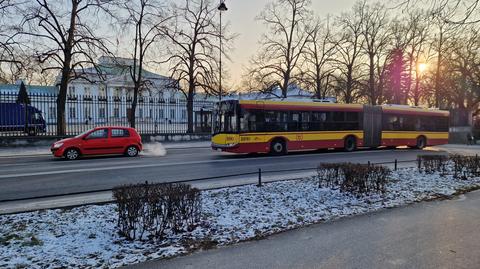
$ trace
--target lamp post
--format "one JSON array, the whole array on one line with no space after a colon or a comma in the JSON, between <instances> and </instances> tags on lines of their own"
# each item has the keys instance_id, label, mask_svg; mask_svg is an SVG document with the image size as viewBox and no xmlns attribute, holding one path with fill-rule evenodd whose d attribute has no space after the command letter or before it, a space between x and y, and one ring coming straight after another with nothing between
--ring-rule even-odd
<instances>
[{"instance_id":1,"label":"lamp post","mask_svg":"<svg viewBox=\"0 0 480 269\"><path fill-rule=\"evenodd\" d=\"M225 4L224 0L220 0L220 4L218 7L218 8L220 15L220 47L219 70L219 101L221 101L222 97L222 14L223 12L228 10L228 9Z\"/></svg>"}]
</instances>

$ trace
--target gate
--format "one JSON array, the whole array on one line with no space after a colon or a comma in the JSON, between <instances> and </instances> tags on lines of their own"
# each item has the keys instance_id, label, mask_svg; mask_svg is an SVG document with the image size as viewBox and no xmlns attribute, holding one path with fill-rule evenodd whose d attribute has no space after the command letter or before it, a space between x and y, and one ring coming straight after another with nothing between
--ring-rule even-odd
<instances>
[{"instance_id":1,"label":"gate","mask_svg":"<svg viewBox=\"0 0 480 269\"><path fill-rule=\"evenodd\" d=\"M382 133L382 106L375 106L365 105L364 108L363 122L364 140L364 146L369 147L377 147L381 145Z\"/></svg>"}]
</instances>

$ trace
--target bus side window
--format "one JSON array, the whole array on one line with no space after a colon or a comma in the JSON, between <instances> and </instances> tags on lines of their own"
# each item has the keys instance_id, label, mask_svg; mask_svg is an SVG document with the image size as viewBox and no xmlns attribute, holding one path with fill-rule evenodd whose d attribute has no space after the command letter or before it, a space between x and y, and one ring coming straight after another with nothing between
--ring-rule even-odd
<instances>
[{"instance_id":1,"label":"bus side window","mask_svg":"<svg viewBox=\"0 0 480 269\"><path fill-rule=\"evenodd\" d=\"M302 112L301 117L301 127L302 131L310 131L311 129L311 113L309 112Z\"/></svg>"},{"instance_id":2,"label":"bus side window","mask_svg":"<svg viewBox=\"0 0 480 269\"><path fill-rule=\"evenodd\" d=\"M297 131L299 130L300 116L300 112L292 111L290 115L290 118L288 126L288 131Z\"/></svg>"}]
</instances>

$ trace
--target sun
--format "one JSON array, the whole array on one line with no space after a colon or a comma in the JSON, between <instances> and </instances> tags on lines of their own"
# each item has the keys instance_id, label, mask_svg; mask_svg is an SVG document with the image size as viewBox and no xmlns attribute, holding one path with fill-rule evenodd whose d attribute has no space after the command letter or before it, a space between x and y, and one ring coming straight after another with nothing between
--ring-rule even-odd
<instances>
[{"instance_id":1,"label":"sun","mask_svg":"<svg viewBox=\"0 0 480 269\"><path fill-rule=\"evenodd\" d=\"M418 64L418 70L420 73L424 73L428 68L428 65L425 63L422 63Z\"/></svg>"}]
</instances>

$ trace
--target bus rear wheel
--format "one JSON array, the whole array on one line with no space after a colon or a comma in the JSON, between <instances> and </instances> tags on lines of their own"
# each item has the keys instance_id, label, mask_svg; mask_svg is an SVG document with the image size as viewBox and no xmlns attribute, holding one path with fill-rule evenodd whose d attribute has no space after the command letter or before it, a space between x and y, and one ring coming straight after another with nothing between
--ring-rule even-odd
<instances>
[{"instance_id":1,"label":"bus rear wheel","mask_svg":"<svg viewBox=\"0 0 480 269\"><path fill-rule=\"evenodd\" d=\"M344 150L347 152L351 152L357 149L357 145L355 137L351 136L350 136L346 138L344 142Z\"/></svg>"},{"instance_id":2,"label":"bus rear wheel","mask_svg":"<svg viewBox=\"0 0 480 269\"><path fill-rule=\"evenodd\" d=\"M272 142L270 148L270 153L273 155L283 155L287 153L286 144L283 140L277 139L273 141Z\"/></svg>"},{"instance_id":3,"label":"bus rear wheel","mask_svg":"<svg viewBox=\"0 0 480 269\"><path fill-rule=\"evenodd\" d=\"M418 138L417 137L416 148L418 149L422 149L426 147L426 138L422 136Z\"/></svg>"}]
</instances>

